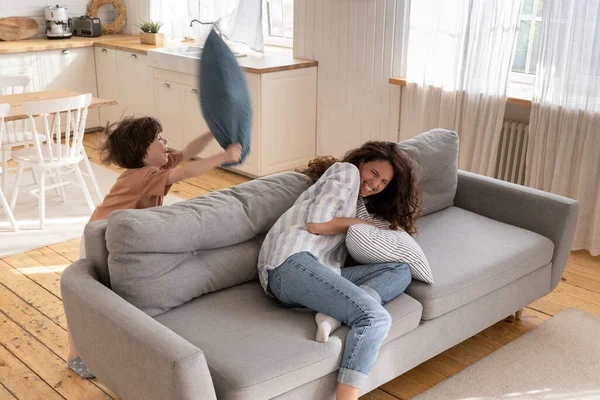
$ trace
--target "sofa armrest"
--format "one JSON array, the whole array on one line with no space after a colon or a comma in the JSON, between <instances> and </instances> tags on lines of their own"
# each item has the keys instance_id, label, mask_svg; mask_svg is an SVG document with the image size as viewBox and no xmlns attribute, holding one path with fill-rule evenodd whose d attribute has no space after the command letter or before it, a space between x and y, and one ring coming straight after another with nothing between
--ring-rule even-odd
<instances>
[{"instance_id":1,"label":"sofa armrest","mask_svg":"<svg viewBox=\"0 0 600 400\"><path fill-rule=\"evenodd\" d=\"M104 383L124 399L216 399L216 395L204 354L201 350L169 329L130 304L99 282L92 264L87 259L82 259L69 266L62 274L61 289L65 310L70 330L82 358L92 372Z\"/></svg>"},{"instance_id":2,"label":"sofa armrest","mask_svg":"<svg viewBox=\"0 0 600 400\"><path fill-rule=\"evenodd\" d=\"M554 244L554 252L552 260L551 292L558 284L565 268L570 252L574 236L579 210L579 203L575 200L543 191L495 179L464 171L458 171L458 184L455 199L455 206L471 211L489 218L535 232L550 239Z\"/></svg>"}]
</instances>

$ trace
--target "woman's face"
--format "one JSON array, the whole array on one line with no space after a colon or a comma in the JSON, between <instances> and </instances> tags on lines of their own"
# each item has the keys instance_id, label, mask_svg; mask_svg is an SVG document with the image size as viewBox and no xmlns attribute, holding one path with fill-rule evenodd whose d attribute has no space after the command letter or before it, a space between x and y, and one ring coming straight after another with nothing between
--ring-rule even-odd
<instances>
[{"instance_id":1,"label":"woman's face","mask_svg":"<svg viewBox=\"0 0 600 400\"><path fill-rule=\"evenodd\" d=\"M383 160L376 160L378 161L362 162L359 164L360 178L360 185L359 194L361 197L365 197L376 194L384 190L394 176L394 171L390 162Z\"/></svg>"}]
</instances>

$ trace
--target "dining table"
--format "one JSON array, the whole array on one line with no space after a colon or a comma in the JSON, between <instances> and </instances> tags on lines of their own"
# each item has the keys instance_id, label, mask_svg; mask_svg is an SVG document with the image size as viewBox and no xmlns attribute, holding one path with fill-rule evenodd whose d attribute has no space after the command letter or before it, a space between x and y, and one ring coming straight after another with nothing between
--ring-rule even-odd
<instances>
[{"instance_id":1,"label":"dining table","mask_svg":"<svg viewBox=\"0 0 600 400\"><path fill-rule=\"evenodd\" d=\"M29 117L21 109L22 103L58 99L76 96L82 94L78 92L66 89L56 89L33 92L27 92L16 94L0 96L0 104L10 104L11 108L8 115L5 119L6 122L25 119ZM96 97L92 97L92 101L88 109L92 109L109 106L117 105L119 103L116 100L106 99Z\"/></svg>"}]
</instances>

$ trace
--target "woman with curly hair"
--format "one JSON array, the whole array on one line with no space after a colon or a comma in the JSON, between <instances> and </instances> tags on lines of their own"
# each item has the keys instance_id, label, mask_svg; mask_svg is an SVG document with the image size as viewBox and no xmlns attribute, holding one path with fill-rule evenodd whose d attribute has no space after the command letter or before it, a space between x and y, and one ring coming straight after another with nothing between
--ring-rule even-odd
<instances>
[{"instance_id":1,"label":"woman with curly hair","mask_svg":"<svg viewBox=\"0 0 600 400\"><path fill-rule=\"evenodd\" d=\"M308 308L317 312L315 318L318 325L317 341L326 342L330 332L342 322L351 328L347 335L341 364L338 375L337 399L357 399L377 356L379 349L391 326L391 317L382 305L402 294L412 279L406 263L384 263L343 267L346 259L345 234L350 226L356 224L369 224L385 229L402 229L410 233L415 233L415 221L420 212L419 197L411 161L393 142L366 142L359 148L348 152L341 160L330 157L320 157L310 162L307 169L299 171L309 176L314 182L279 219L267 234L260 251L258 263L259 278L266 293L278 299L284 306Z\"/></svg>"}]
</instances>

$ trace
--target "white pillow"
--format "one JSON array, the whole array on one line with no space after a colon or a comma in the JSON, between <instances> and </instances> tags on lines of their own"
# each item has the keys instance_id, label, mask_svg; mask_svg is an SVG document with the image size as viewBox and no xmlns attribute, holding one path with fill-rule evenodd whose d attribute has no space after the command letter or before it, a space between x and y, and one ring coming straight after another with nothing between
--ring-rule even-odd
<instances>
[{"instance_id":1,"label":"white pillow","mask_svg":"<svg viewBox=\"0 0 600 400\"><path fill-rule=\"evenodd\" d=\"M382 229L366 224L351 225L346 236L346 245L350 254L358 263L363 264L390 262L403 262L408 264L413 278L422 281L426 283L433 284L433 278L430 266L422 250L415 240L407 233L402 230L395 231Z\"/></svg>"}]
</instances>

